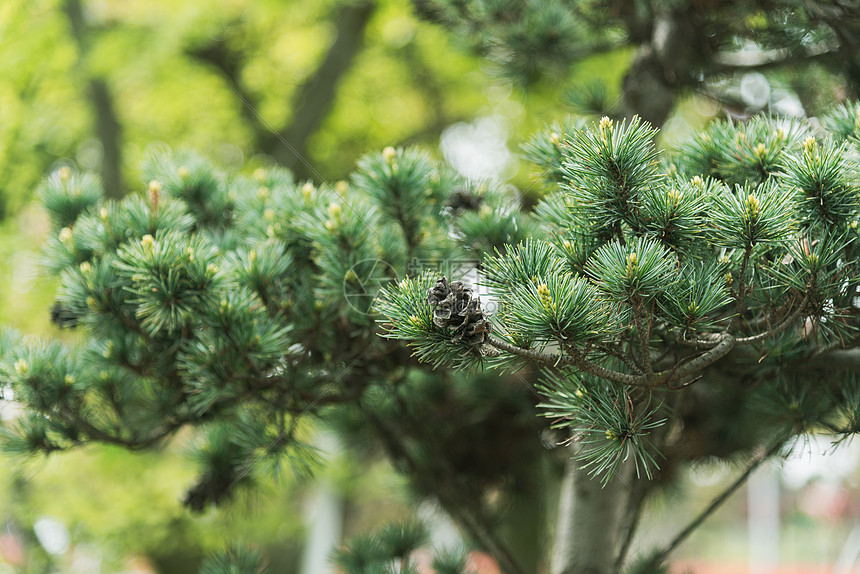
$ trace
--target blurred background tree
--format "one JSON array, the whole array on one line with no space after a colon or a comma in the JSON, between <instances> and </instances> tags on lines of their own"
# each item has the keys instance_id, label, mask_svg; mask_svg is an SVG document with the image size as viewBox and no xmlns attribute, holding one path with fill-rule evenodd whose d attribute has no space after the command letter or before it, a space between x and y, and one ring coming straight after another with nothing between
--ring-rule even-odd
<instances>
[{"instance_id":1,"label":"blurred background tree","mask_svg":"<svg viewBox=\"0 0 860 574\"><path fill-rule=\"evenodd\" d=\"M335 180L343 176L363 150L388 144L431 141L446 125L471 117L486 101L482 94L486 84L475 60L451 48L442 31L417 21L405 3L387 0L372 2L230 2L216 5L203 1L184 3L180 9L169 2L83 2L79 0L15 1L3 5L2 81L0 87L4 116L0 138L4 206L14 212L28 200L46 167L59 160L75 161L81 168L99 170L109 194L116 196L139 181L138 169L148 146L158 141L199 150L230 166L277 161L304 176Z\"/></svg>"},{"instance_id":2,"label":"blurred background tree","mask_svg":"<svg viewBox=\"0 0 860 574\"><path fill-rule=\"evenodd\" d=\"M571 93L571 102L583 111L602 115L611 109L621 116L639 115L658 127L663 124L683 96L693 91L718 103L732 113L743 115L769 108L768 85L756 77L743 78L747 73L773 71L802 99L781 102L771 111L798 115L798 104L814 114L835 95L856 97L860 88L860 58L857 53L860 10L856 3L766 0L734 2L718 0L599 1L413 0L418 15L439 23L470 39L476 50L494 63L501 74L522 85L528 85L547 77L566 77L571 67L588 57L627 46L635 52L624 72L622 95L614 102L600 81L581 84ZM820 90L810 82L810 74L817 75L839 75L843 79ZM826 92L836 86L841 93Z\"/></svg>"},{"instance_id":3,"label":"blurred background tree","mask_svg":"<svg viewBox=\"0 0 860 574\"><path fill-rule=\"evenodd\" d=\"M15 212L27 202L40 176L57 160L74 160L81 168L99 170L110 195L138 182L140 160L155 141L194 148L229 166L276 161L301 177L334 180L346 173L363 151L391 144L430 143L449 125L486 113L510 84L528 88L524 117L516 119L516 133L522 139L555 116L560 104L591 115L639 115L659 126L674 112L696 118L682 109L694 94L739 116L763 110L790 115L816 115L833 101L857 95L858 71L856 43L858 16L848 5L819 2L730 2L693 0L664 2L513 2L497 0L389 0L298 2L283 1L211 3L197 0L177 8L165 1L89 2L82 0L10 0L0 12L3 34L0 95L4 116L0 129L1 198L3 211ZM487 64L465 54L470 46Z\"/></svg>"},{"instance_id":4,"label":"blurred background tree","mask_svg":"<svg viewBox=\"0 0 860 574\"><path fill-rule=\"evenodd\" d=\"M471 118L492 106L485 94L492 84L480 72L478 60L450 46L443 31L417 20L405 2L189 2L178 8L171 2L108 3L71 1L5 2L0 8L0 109L0 159L3 224L0 228L2 315L5 321L28 331L74 340L75 333L57 331L48 320L56 284L39 271L37 248L49 230L42 211L31 203L40 177L52 168L68 165L100 173L110 197L141 186L140 162L158 142L200 150L226 167L253 169L281 162L318 181L343 178L361 152L390 143L435 142L444 126ZM32 526L47 514L70 529L74 547L90 542L105 553L102 568L119 568L129 552L142 554L162 572L195 572L198 557L245 530L249 541L265 546L269 539L281 549L265 551L269 559L286 552L290 569L298 569L303 520L297 503L310 495L306 487L292 488L290 479L232 510L191 519L181 505L181 487L154 494L145 489L152 481L167 489L172 477L191 478L180 454L185 439L165 450L142 458L113 449L52 457L46 469L20 468L17 459L5 478L12 494L3 514L8 527L29 542L19 567L28 572L62 566L67 554L49 555L34 540ZM364 486L352 472L375 462L345 462L333 490L347 501L343 532L361 529L367 515L376 519L404 512L391 497L391 480L371 471ZM272 537L247 528L248 519L259 523ZM142 486L140 467L154 468ZM226 516L232 528L212 529ZM375 501L371 491L386 489ZM73 488L76 484L89 484L93 489ZM295 162L299 151L308 163Z\"/></svg>"},{"instance_id":5,"label":"blurred background tree","mask_svg":"<svg viewBox=\"0 0 860 574\"><path fill-rule=\"evenodd\" d=\"M1 9L4 39L1 48L4 73L0 88L6 112L0 133L4 177L2 192L7 219L2 231L4 281L2 314L8 324L74 341L76 334L58 331L47 322L56 284L38 270L36 247L50 230L43 213L30 202L42 173L64 165L99 172L111 197L141 186L140 161L160 142L199 150L229 169L253 170L281 162L318 181L343 178L361 152L390 143L435 143L446 126L503 109L510 120L522 119L522 108L505 85L480 73L480 61L450 45L443 30L418 21L405 2L350 3L238 2L211 6L208 2L188 3L177 11L171 3L103 3L69 2L6 2ZM187 540L187 560L208 547L190 541L195 535L177 500L163 508L149 508L153 536L128 536L118 546L145 553L169 572L168 559L176 546L163 541ZM98 457L58 457L69 483L116 479L122 484L134 484L134 473L125 480ZM468 424L488 442L508 414L531 405L515 387ZM38 479L7 518L24 533L51 504L52 497L39 494L45 486ZM72 503L56 517L73 529L76 541L103 540L102 520ZM490 378L474 391L445 396L439 408L444 417L446 401L463 411L490 391ZM126 510L114 528L136 530L142 514ZM154 457L170 474L177 457ZM457 465L470 463L470 449L459 448ZM30 566L48 568L52 557L45 555ZM9 481L28 485L28 475L13 475ZM459 427L451 425L448 442L458 440ZM488 416L497 418L496 426L482 426ZM308 163L296 163L293 151L300 152ZM411 414L418 421L425 415L417 410ZM428 393L436 393L438 386L426 385ZM428 478L421 493L434 485ZM131 457L114 452L110 458Z\"/></svg>"}]
</instances>

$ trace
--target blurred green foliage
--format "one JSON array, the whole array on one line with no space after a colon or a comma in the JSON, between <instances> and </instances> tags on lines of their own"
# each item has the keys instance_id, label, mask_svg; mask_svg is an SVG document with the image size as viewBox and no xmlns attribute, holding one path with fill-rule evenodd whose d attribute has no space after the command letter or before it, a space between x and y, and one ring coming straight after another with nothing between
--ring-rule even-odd
<instances>
[{"instance_id":1,"label":"blurred green foliage","mask_svg":"<svg viewBox=\"0 0 860 574\"><path fill-rule=\"evenodd\" d=\"M0 469L0 514L8 530L19 533L18 540L24 542L22 572L48 572L50 565L63 571L83 571L67 569L77 553L91 551L100 559L103 573L127 571L130 560L139 559L164 573L197 571L202 557L234 543L249 543L264 550L272 572L296 571L305 530L305 503L310 483L298 482L288 476L257 483L256 491L240 493L234 504L197 515L190 514L177 495L195 474L185 454L189 436L185 433L162 450L137 454L112 446L90 447L41 459L6 458ZM405 499L406 489L386 464L364 465L360 474L356 460L344 455L333 457L317 477L326 480L333 494L349 499L361 491L361 501L351 506L345 526L347 532L362 532L381 520L393 520L405 515L400 499ZM34 539L32 528L39 519L52 518L65 526L70 536L70 549L51 558ZM0 572L9 555L6 548L0 552Z\"/></svg>"},{"instance_id":2,"label":"blurred green foliage","mask_svg":"<svg viewBox=\"0 0 860 574\"><path fill-rule=\"evenodd\" d=\"M56 289L56 282L39 269L39 247L42 243L49 228L49 223L43 212L34 208L28 208L13 218L0 223L0 323L15 326L25 332L34 333L49 333L53 336L74 336L70 331L62 332L51 324L49 310L54 300Z\"/></svg>"},{"instance_id":3,"label":"blurred green foliage","mask_svg":"<svg viewBox=\"0 0 860 574\"><path fill-rule=\"evenodd\" d=\"M261 139L273 140L269 129L282 133L301 110L292 109L297 90L314 77L334 40L336 15L350 2L327 0L317 2L233 0L216 4L207 0L193 0L178 7L168 0L81 3L84 31L77 38L66 11L73 0L8 0L0 9L0 185L2 214L15 213L29 200L40 178L57 162L73 162L83 170L98 170L105 152L94 128L97 114L88 82L96 79L105 81L119 127L123 191L140 186L139 166L150 147L165 142L175 149L191 148L231 169L270 163L271 159L259 154ZM341 78L332 103L304 149L314 179L338 180L353 167L356 158L367 150L418 142L434 148L440 131L452 123L495 113L508 119L520 140L558 114L565 77L533 87L526 99L501 78L488 76L481 61L469 53L464 39L453 38L440 27L416 19L407 0L378 0L365 30L365 43ZM583 60L570 73L577 83L597 78L609 87L608 98L614 98L633 52L622 49ZM212 63L218 58L232 67L234 78Z\"/></svg>"},{"instance_id":4,"label":"blurred green foliage","mask_svg":"<svg viewBox=\"0 0 860 574\"><path fill-rule=\"evenodd\" d=\"M60 0L13 0L0 7L0 165L0 189L6 210L15 213L29 198L38 181L52 163L68 158L84 169L97 169L103 153L91 127L93 120L86 83L91 76L106 79L122 131L122 162L126 187L137 187L139 167L149 145L159 142L194 149L234 168L255 155L253 127L243 114L242 103L216 69L192 55L193 50L221 37L242 59L239 81L244 91L254 96L257 112L276 131L291 120L290 100L298 85L313 74L332 40L331 14L338 10L337 2L185 2L178 8L169 0L90 3L83 4L89 45L83 58ZM324 178L337 178L348 170L361 151L391 143L433 135L426 125L468 117L479 105L484 80L474 61L449 47L441 31L413 19L403 2L382 2L367 30L367 48L348 72L329 117L311 145L310 161ZM427 77L437 84L437 90L427 90Z\"/></svg>"}]
</instances>

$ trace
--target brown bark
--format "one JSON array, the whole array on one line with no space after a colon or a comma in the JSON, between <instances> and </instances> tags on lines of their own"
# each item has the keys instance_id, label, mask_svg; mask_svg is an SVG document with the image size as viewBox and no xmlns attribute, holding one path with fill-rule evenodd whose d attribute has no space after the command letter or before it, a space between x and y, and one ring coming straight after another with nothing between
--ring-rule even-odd
<instances>
[{"instance_id":1,"label":"brown bark","mask_svg":"<svg viewBox=\"0 0 860 574\"><path fill-rule=\"evenodd\" d=\"M367 0L355 4L341 7L336 24L336 37L325 58L315 74L299 87L292 101L293 117L291 123L281 131L278 138L268 138L264 149L280 163L293 170L298 177L307 176L310 167L306 165L304 158L308 141L312 134L316 132L332 107L337 87L363 46L365 29L377 5L373 1ZM283 145L282 139L289 143L290 147Z\"/></svg>"},{"instance_id":2,"label":"brown bark","mask_svg":"<svg viewBox=\"0 0 860 574\"><path fill-rule=\"evenodd\" d=\"M102 157L100 173L106 196L117 198L122 196L122 128L115 111L112 94L105 79L91 75L87 68L86 61L90 46L90 37L93 32L85 22L81 0L65 0L64 9L71 25L74 36L79 49L79 67L85 77L93 116L93 132L102 145Z\"/></svg>"},{"instance_id":3,"label":"brown bark","mask_svg":"<svg viewBox=\"0 0 860 574\"><path fill-rule=\"evenodd\" d=\"M289 104L293 114L289 124L280 129L273 128L257 111L258 101L254 94L245 89L240 80L241 71L244 64L242 55L231 48L223 37L188 51L191 56L214 67L241 101L241 114L254 130L256 149L271 156L280 164L291 169L299 179L315 175L313 168L306 160L306 151L308 140L319 128L332 108L338 85L349 70L363 45L365 30L376 8L375 0L366 0L339 7L335 23L334 40L319 67L296 91Z\"/></svg>"}]
</instances>

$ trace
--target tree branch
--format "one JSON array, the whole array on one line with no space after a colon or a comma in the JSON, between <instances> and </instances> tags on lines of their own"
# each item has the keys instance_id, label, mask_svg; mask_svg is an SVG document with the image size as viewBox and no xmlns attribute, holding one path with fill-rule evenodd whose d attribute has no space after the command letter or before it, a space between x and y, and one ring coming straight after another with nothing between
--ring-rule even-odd
<instances>
[{"instance_id":1,"label":"tree branch","mask_svg":"<svg viewBox=\"0 0 860 574\"><path fill-rule=\"evenodd\" d=\"M360 2L337 7L338 15L335 30L336 37L325 58L314 75L299 87L292 100L293 117L290 124L281 131L280 137L270 138L268 152L280 163L296 172L303 164L301 158L279 142L281 138L289 142L299 154L303 154L310 136L317 130L333 104L336 89L341 79L350 68L355 57L361 50L364 39L364 31L376 7L375 1L365 0Z\"/></svg>"},{"instance_id":2,"label":"tree branch","mask_svg":"<svg viewBox=\"0 0 860 574\"><path fill-rule=\"evenodd\" d=\"M570 348L570 359L562 362L572 364L585 371L605 379L632 386L640 386L649 387L654 385L658 380L659 374L632 375L618 372L596 364L588 360L580 354L578 350Z\"/></svg>"},{"instance_id":3,"label":"tree branch","mask_svg":"<svg viewBox=\"0 0 860 574\"><path fill-rule=\"evenodd\" d=\"M70 412L65 412L63 415L68 421L82 430L91 440L121 446L130 450L142 450L149 447L168 436L179 428L179 427L187 421L174 421L158 430L153 432L147 436L138 439L132 438L124 438L110 434L100 429L92 424L87 420Z\"/></svg>"},{"instance_id":4,"label":"tree branch","mask_svg":"<svg viewBox=\"0 0 860 574\"><path fill-rule=\"evenodd\" d=\"M664 562L667 557L694 531L736 491L744 484L755 470L766 460L777 452L783 445L784 440L778 440L766 451L757 455L743 473L721 493L670 542L667 546L651 559L651 565L656 566Z\"/></svg>"},{"instance_id":5,"label":"tree branch","mask_svg":"<svg viewBox=\"0 0 860 574\"><path fill-rule=\"evenodd\" d=\"M102 146L101 170L100 174L106 196L114 198L122 197L122 150L121 146L122 128L114 109L113 98L107 83L103 78L94 77L87 69L86 60L90 50L90 37L92 33L84 20L81 0L65 0L63 7L71 26L79 51L79 59L78 66L87 83L94 120L93 129Z\"/></svg>"},{"instance_id":6,"label":"tree branch","mask_svg":"<svg viewBox=\"0 0 860 574\"><path fill-rule=\"evenodd\" d=\"M240 98L244 102L240 109L241 114L252 127L257 147L263 148L263 141L273 136L268 128L254 111L259 105L256 96L245 88L240 80L241 69L244 63L242 54L230 48L226 37L219 36L206 45L185 49L188 55L215 68L229 86Z\"/></svg>"},{"instance_id":7,"label":"tree branch","mask_svg":"<svg viewBox=\"0 0 860 574\"><path fill-rule=\"evenodd\" d=\"M709 366L729 353L736 345L736 341L734 337L727 334L723 334L718 344L702 355L673 370L662 371L656 375L666 378L665 383L675 380L681 380L700 371Z\"/></svg>"},{"instance_id":8,"label":"tree branch","mask_svg":"<svg viewBox=\"0 0 860 574\"><path fill-rule=\"evenodd\" d=\"M648 386L650 377L643 375L632 375L612 370L593 363L586 359L574 349L569 349L571 355L553 355L530 349L524 349L508 343L493 336L488 339L490 344L500 349L521 357L540 363L550 365L567 364L576 366L585 371L606 379L632 386Z\"/></svg>"},{"instance_id":9,"label":"tree branch","mask_svg":"<svg viewBox=\"0 0 860 574\"><path fill-rule=\"evenodd\" d=\"M719 338L703 338L687 339L683 337L677 340L682 344L690 347L699 348L712 348L716 346L720 342ZM712 333L706 333L705 336L714 334Z\"/></svg>"},{"instance_id":10,"label":"tree branch","mask_svg":"<svg viewBox=\"0 0 860 574\"><path fill-rule=\"evenodd\" d=\"M737 344L743 345L756 343L775 336L787 330L802 314L809 300L809 295L806 294L797 309L778 325L772 329L753 336L745 337L736 339Z\"/></svg>"},{"instance_id":11,"label":"tree branch","mask_svg":"<svg viewBox=\"0 0 860 574\"><path fill-rule=\"evenodd\" d=\"M537 362L550 365L556 365L560 363L567 363L562 356L545 353L532 349L525 349L508 343L491 335L488 340L491 345L498 348L509 352L515 355Z\"/></svg>"},{"instance_id":12,"label":"tree branch","mask_svg":"<svg viewBox=\"0 0 860 574\"><path fill-rule=\"evenodd\" d=\"M671 368L649 375L633 375L612 370L587 360L578 350L572 347L568 349L570 355L553 355L534 350L521 348L491 336L488 340L490 344L515 355L548 365L569 364L594 375L621 384L651 388L662 385L667 385L674 380L682 380L706 368L729 353L736 345L736 340L733 336L724 333L720 337L719 342L700 356L681 365L677 364Z\"/></svg>"},{"instance_id":13,"label":"tree branch","mask_svg":"<svg viewBox=\"0 0 860 574\"><path fill-rule=\"evenodd\" d=\"M726 74L741 71L760 71L794 65L810 63L822 59L833 57L838 47L828 42L824 42L811 46L800 52L794 51L787 48L754 52L719 52L714 55L713 65L708 71L715 74Z\"/></svg>"}]
</instances>

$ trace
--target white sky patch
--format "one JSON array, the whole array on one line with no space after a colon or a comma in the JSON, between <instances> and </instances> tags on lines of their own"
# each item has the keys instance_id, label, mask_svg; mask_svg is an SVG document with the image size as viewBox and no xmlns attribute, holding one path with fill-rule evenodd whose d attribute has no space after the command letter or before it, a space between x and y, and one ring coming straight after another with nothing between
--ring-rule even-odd
<instances>
[{"instance_id":1,"label":"white sky patch","mask_svg":"<svg viewBox=\"0 0 860 574\"><path fill-rule=\"evenodd\" d=\"M836 482L848 480L855 471L860 461L860 442L854 441L849 441L834 448L831 437L811 436L808 442L801 440L782 465L782 474L785 484L791 488L800 488L809 481L815 479Z\"/></svg>"},{"instance_id":2,"label":"white sky patch","mask_svg":"<svg viewBox=\"0 0 860 574\"><path fill-rule=\"evenodd\" d=\"M470 123L459 123L451 125L442 132L440 147L447 161L464 177L475 180L493 179L504 180L510 175L510 168L514 167L514 155L507 149L508 132L506 122L500 116L490 116L477 119Z\"/></svg>"},{"instance_id":3,"label":"white sky patch","mask_svg":"<svg viewBox=\"0 0 860 574\"><path fill-rule=\"evenodd\" d=\"M33 528L38 541L49 554L58 555L65 553L68 549L70 544L70 535L68 530L64 524L55 518L42 516L36 521Z\"/></svg>"},{"instance_id":4,"label":"white sky patch","mask_svg":"<svg viewBox=\"0 0 860 574\"><path fill-rule=\"evenodd\" d=\"M799 439L789 455L782 461L777 460L783 484L790 489L799 489L811 481L818 480L836 484L846 482L853 485L852 478L860 464L860 441L848 441L838 446L834 446L833 437L814 435ZM697 486L708 487L726 481L737 474L737 470L731 465L716 458L710 458L691 464L689 477Z\"/></svg>"},{"instance_id":5,"label":"white sky patch","mask_svg":"<svg viewBox=\"0 0 860 574\"><path fill-rule=\"evenodd\" d=\"M740 92L745 104L751 108L756 109L763 107L769 100L771 93L771 88L767 79L763 74L756 72L752 72L744 75L740 82Z\"/></svg>"}]
</instances>

